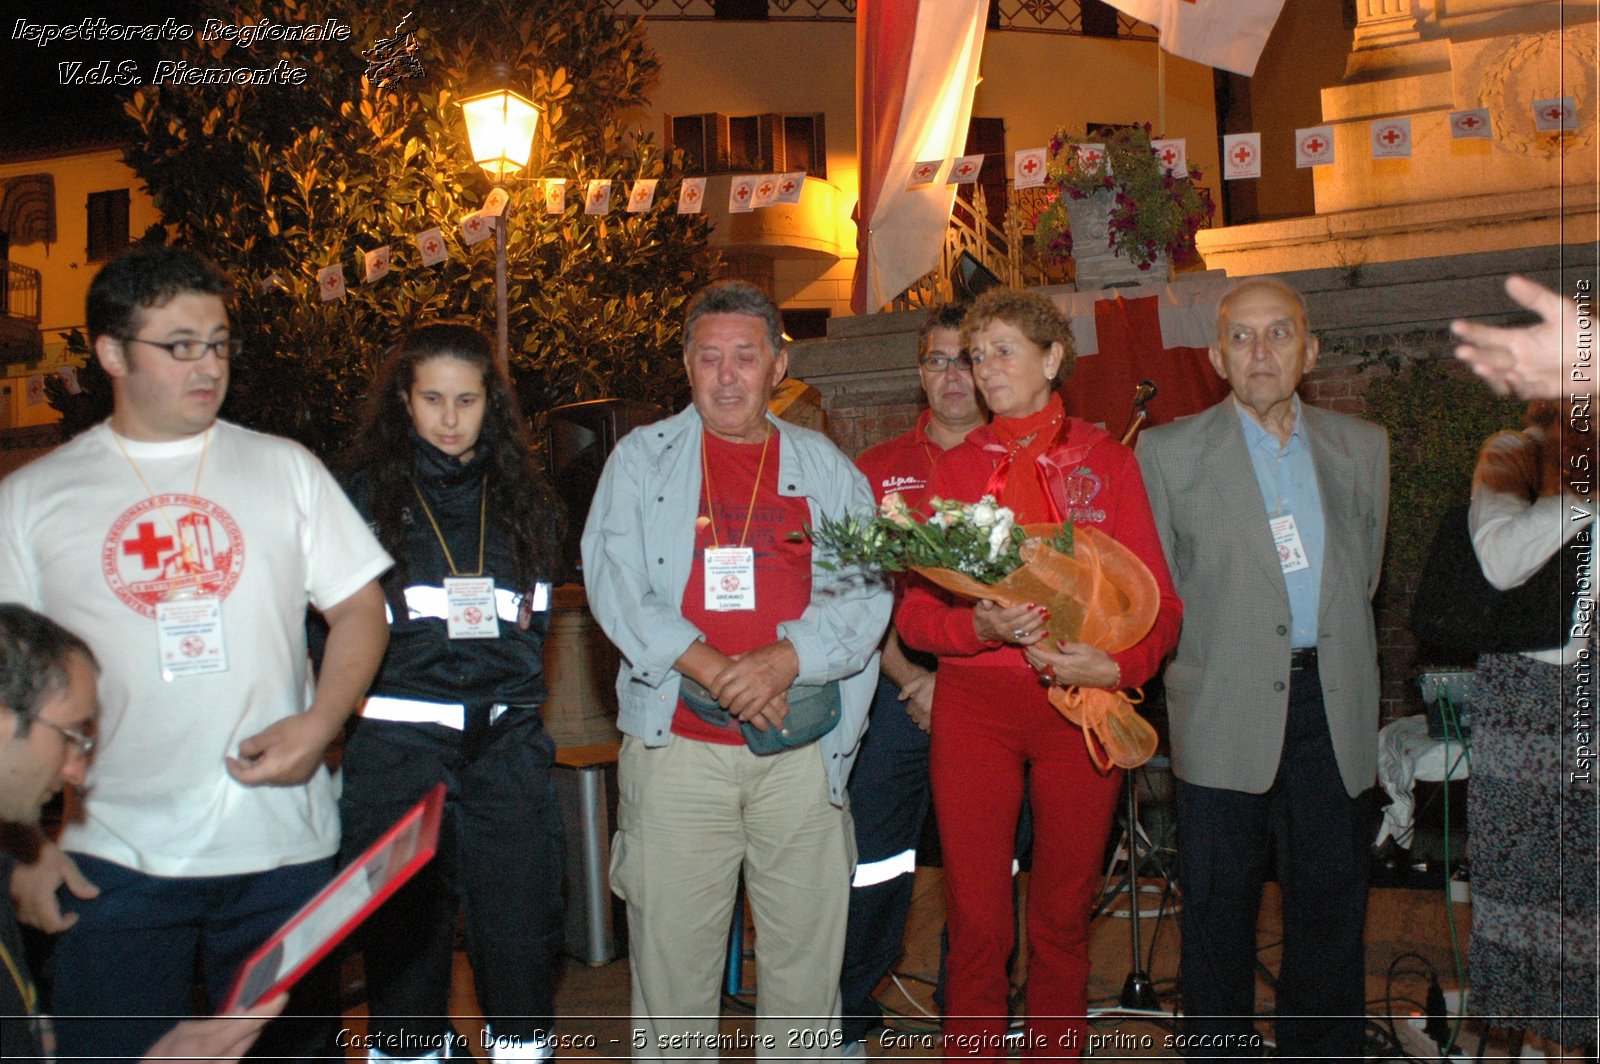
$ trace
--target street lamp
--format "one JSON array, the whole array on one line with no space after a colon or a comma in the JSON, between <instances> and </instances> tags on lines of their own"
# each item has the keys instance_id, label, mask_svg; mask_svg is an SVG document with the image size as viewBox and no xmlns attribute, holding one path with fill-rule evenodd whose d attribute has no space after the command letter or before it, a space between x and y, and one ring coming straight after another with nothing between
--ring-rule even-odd
<instances>
[{"instance_id":1,"label":"street lamp","mask_svg":"<svg viewBox=\"0 0 1600 1064\"><path fill-rule=\"evenodd\" d=\"M540 110L528 99L509 88L500 88L463 99L460 103L474 161L487 172L497 188L503 187L504 182L527 167ZM506 230L509 212L509 204L495 220L496 273L495 278L497 337L496 357L500 370L508 372L508 347L506 259Z\"/></svg>"}]
</instances>

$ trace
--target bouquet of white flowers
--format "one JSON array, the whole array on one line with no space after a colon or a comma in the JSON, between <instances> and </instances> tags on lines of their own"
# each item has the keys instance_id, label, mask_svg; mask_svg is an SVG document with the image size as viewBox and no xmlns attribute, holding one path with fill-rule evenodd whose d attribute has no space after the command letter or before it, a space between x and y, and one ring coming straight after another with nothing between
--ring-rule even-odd
<instances>
[{"instance_id":1,"label":"bouquet of white flowers","mask_svg":"<svg viewBox=\"0 0 1600 1064\"><path fill-rule=\"evenodd\" d=\"M1070 523L1018 525L1014 513L988 494L974 504L932 498L930 516L922 522L897 493L889 493L874 515L823 521L808 534L828 556L819 566L857 565L893 572L914 571L943 589L966 599L991 601L1007 606L1033 602L1048 607L1048 636L1059 641L1089 643L1111 653L1133 646L1149 632L1159 610L1159 588L1145 564L1121 543L1091 527L1075 529ZM1136 767L1155 753L1157 735L1120 692L1052 686L1048 696L1059 711L1084 729L1088 749L1098 765Z\"/></svg>"}]
</instances>

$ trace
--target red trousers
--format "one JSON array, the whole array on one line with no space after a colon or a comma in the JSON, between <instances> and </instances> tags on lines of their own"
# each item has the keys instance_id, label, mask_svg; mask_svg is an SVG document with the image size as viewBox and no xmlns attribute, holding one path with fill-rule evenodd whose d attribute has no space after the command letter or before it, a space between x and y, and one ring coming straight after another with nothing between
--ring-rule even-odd
<instances>
[{"instance_id":1,"label":"red trousers","mask_svg":"<svg viewBox=\"0 0 1600 1064\"><path fill-rule=\"evenodd\" d=\"M1002 1040L1007 1028L1008 958L1013 948L1012 871L1014 836L1023 796L1023 766L1029 766L1035 840L1025 915L1029 948L1024 1055L1081 1056L1086 1028L1089 917L1102 872L1101 863L1118 798L1122 772L1099 773L1088 757L1082 731L1054 710L1031 669L969 666L945 658L939 669L935 694L930 767L945 870L949 940L944 1037L948 1059L1005 1056Z\"/></svg>"}]
</instances>

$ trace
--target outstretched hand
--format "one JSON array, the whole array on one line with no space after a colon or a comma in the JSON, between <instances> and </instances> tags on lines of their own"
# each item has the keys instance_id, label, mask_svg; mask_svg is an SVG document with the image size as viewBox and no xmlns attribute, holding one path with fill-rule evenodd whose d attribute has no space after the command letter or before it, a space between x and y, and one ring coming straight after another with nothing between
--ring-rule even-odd
<instances>
[{"instance_id":1,"label":"outstretched hand","mask_svg":"<svg viewBox=\"0 0 1600 1064\"><path fill-rule=\"evenodd\" d=\"M1542 322L1520 327L1498 327L1462 320L1452 321L1451 330L1461 342L1455 349L1456 356L1464 361L1499 394L1513 393L1525 399L1558 399L1575 388L1571 374L1577 371L1577 366L1568 367L1566 353L1575 347L1578 334L1578 317L1576 303L1533 281L1513 274L1505 282L1506 291L1518 304L1541 315Z\"/></svg>"}]
</instances>

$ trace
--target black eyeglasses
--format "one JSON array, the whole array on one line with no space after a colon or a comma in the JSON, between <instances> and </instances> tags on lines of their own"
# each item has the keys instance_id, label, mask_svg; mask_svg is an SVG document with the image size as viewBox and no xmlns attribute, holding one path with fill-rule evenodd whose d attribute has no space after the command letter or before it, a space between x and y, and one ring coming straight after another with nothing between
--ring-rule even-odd
<instances>
[{"instance_id":1,"label":"black eyeglasses","mask_svg":"<svg viewBox=\"0 0 1600 1064\"><path fill-rule=\"evenodd\" d=\"M919 365L923 368L936 373L945 373L953 364L964 371L970 371L973 364L970 358L965 354L954 356L942 354L935 354L919 359Z\"/></svg>"},{"instance_id":2,"label":"black eyeglasses","mask_svg":"<svg viewBox=\"0 0 1600 1064\"><path fill-rule=\"evenodd\" d=\"M220 360L227 360L239 355L243 349L243 340L236 338L231 338L213 341L205 341L194 339L184 339L171 342L158 342L129 336L123 338L124 342L136 342L163 349L175 360L183 362L191 362L200 360L208 353L214 353Z\"/></svg>"},{"instance_id":3,"label":"black eyeglasses","mask_svg":"<svg viewBox=\"0 0 1600 1064\"><path fill-rule=\"evenodd\" d=\"M59 725L35 716L34 723L44 726L56 732L77 749L81 756L86 758L90 756L95 748L97 742L96 738L76 730Z\"/></svg>"}]
</instances>

